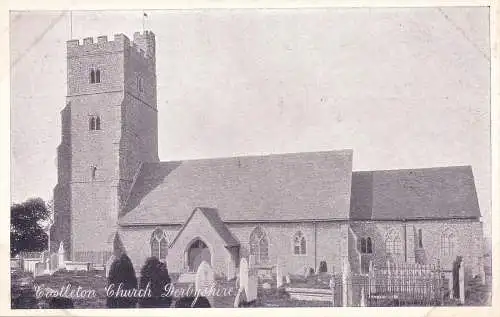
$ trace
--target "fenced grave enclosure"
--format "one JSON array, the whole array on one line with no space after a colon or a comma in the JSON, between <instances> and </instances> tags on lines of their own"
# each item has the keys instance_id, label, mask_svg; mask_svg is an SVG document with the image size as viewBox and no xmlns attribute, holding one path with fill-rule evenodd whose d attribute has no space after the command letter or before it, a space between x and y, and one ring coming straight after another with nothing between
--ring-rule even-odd
<instances>
[{"instance_id":1,"label":"fenced grave enclosure","mask_svg":"<svg viewBox=\"0 0 500 317\"><path fill-rule=\"evenodd\" d=\"M346 294L352 298L349 302L350 306L371 306L375 307L386 306L441 306L444 302L445 296L449 296L451 282L447 275L450 276L451 272L443 271L439 264L428 264L424 265L411 263L391 263L389 262L381 266L371 265L368 274L353 274L347 277L347 286L350 291Z\"/></svg>"}]
</instances>

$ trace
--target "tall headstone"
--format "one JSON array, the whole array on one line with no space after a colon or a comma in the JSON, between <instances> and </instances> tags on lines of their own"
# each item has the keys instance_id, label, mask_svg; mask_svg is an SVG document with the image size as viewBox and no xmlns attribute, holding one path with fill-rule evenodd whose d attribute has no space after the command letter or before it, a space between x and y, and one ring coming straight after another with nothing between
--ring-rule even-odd
<instances>
[{"instance_id":1,"label":"tall headstone","mask_svg":"<svg viewBox=\"0 0 500 317\"><path fill-rule=\"evenodd\" d=\"M481 257L479 260L479 264L478 271L479 269L479 274L481 285L485 285L486 283L486 278L484 262L484 257Z\"/></svg>"},{"instance_id":2,"label":"tall headstone","mask_svg":"<svg viewBox=\"0 0 500 317\"><path fill-rule=\"evenodd\" d=\"M58 269L64 269L66 268L65 263L65 252L63 242L61 241L59 246L58 253Z\"/></svg>"},{"instance_id":3,"label":"tall headstone","mask_svg":"<svg viewBox=\"0 0 500 317\"><path fill-rule=\"evenodd\" d=\"M460 303L463 304L465 303L465 271L464 266L465 268L464 262L462 259L459 264L459 293Z\"/></svg>"},{"instance_id":4,"label":"tall headstone","mask_svg":"<svg viewBox=\"0 0 500 317\"><path fill-rule=\"evenodd\" d=\"M344 260L344 263L342 273L342 302L344 307L348 307L351 305L352 295L351 275L350 264L348 259L347 256Z\"/></svg>"},{"instance_id":5,"label":"tall headstone","mask_svg":"<svg viewBox=\"0 0 500 317\"><path fill-rule=\"evenodd\" d=\"M283 271L280 265L279 261L277 261L276 268L276 278L277 282L276 287L279 288L283 285Z\"/></svg>"},{"instance_id":6,"label":"tall headstone","mask_svg":"<svg viewBox=\"0 0 500 317\"><path fill-rule=\"evenodd\" d=\"M332 274L329 281L329 286L331 290L332 296L332 307L335 307L335 297L336 289L335 280L335 276L333 272Z\"/></svg>"},{"instance_id":7,"label":"tall headstone","mask_svg":"<svg viewBox=\"0 0 500 317\"><path fill-rule=\"evenodd\" d=\"M240 288L237 293L235 297L234 304L233 302L233 307L236 308L240 307L240 304L243 303L247 302L247 301L244 289L242 288Z\"/></svg>"},{"instance_id":8,"label":"tall headstone","mask_svg":"<svg viewBox=\"0 0 500 317\"><path fill-rule=\"evenodd\" d=\"M453 290L454 280L454 276L453 272L451 272L448 274L449 278L448 288L449 294L449 298L452 299L454 298Z\"/></svg>"},{"instance_id":9,"label":"tall headstone","mask_svg":"<svg viewBox=\"0 0 500 317\"><path fill-rule=\"evenodd\" d=\"M236 274L235 270L236 272L235 264L232 258L230 257L228 257L226 261L227 272L226 276L228 281L234 278Z\"/></svg>"},{"instance_id":10,"label":"tall headstone","mask_svg":"<svg viewBox=\"0 0 500 317\"><path fill-rule=\"evenodd\" d=\"M208 262L202 261L197 270L195 278L195 288L197 292L200 292L200 296L205 296L213 308L213 297L210 293L210 289L215 283L215 277L214 272L212 268Z\"/></svg>"},{"instance_id":11,"label":"tall headstone","mask_svg":"<svg viewBox=\"0 0 500 317\"><path fill-rule=\"evenodd\" d=\"M239 288L245 288L248 284L249 270L249 266L248 261L244 258L242 258L240 262L239 284Z\"/></svg>"},{"instance_id":12,"label":"tall headstone","mask_svg":"<svg viewBox=\"0 0 500 317\"><path fill-rule=\"evenodd\" d=\"M360 303L360 307L366 307L366 301L365 290L363 286L361 289L361 296Z\"/></svg>"},{"instance_id":13,"label":"tall headstone","mask_svg":"<svg viewBox=\"0 0 500 317\"><path fill-rule=\"evenodd\" d=\"M104 267L105 273L106 278L110 277L109 276L110 269L112 264L117 258L115 255L111 255L108 259L106 263L105 264L105 269Z\"/></svg>"},{"instance_id":14,"label":"tall headstone","mask_svg":"<svg viewBox=\"0 0 500 317\"><path fill-rule=\"evenodd\" d=\"M248 263L246 259L242 259L240 263L240 290L242 287L245 292L246 298L248 302L253 301L257 299L257 277L254 269L249 269Z\"/></svg>"}]
</instances>

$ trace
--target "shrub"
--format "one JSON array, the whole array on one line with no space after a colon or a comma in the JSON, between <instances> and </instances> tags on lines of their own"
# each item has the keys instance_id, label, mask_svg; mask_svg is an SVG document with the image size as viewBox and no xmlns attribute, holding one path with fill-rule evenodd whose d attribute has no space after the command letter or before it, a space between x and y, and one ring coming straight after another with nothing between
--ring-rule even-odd
<instances>
[{"instance_id":1,"label":"shrub","mask_svg":"<svg viewBox=\"0 0 500 317\"><path fill-rule=\"evenodd\" d=\"M112 285L115 292L116 293L106 297L106 306L109 308L132 308L136 306L137 298L132 295L130 295L134 289L137 289L137 280L133 266L130 259L126 254L122 254L119 258L114 261L111 266L108 278L108 286ZM123 294L117 294L116 292L120 286Z\"/></svg>"},{"instance_id":2,"label":"shrub","mask_svg":"<svg viewBox=\"0 0 500 317\"><path fill-rule=\"evenodd\" d=\"M197 298L193 296L190 296L186 297L182 297L175 301L175 308L209 308L211 307L210 303L206 297L201 296Z\"/></svg>"},{"instance_id":3,"label":"shrub","mask_svg":"<svg viewBox=\"0 0 500 317\"><path fill-rule=\"evenodd\" d=\"M54 297L49 300L49 308L52 309L67 309L74 308L73 300L71 298L59 297Z\"/></svg>"},{"instance_id":4,"label":"shrub","mask_svg":"<svg viewBox=\"0 0 500 317\"><path fill-rule=\"evenodd\" d=\"M151 296L147 296L139 299L139 303L140 307L148 308L163 307L170 307L172 300L170 296L161 296L166 293L165 286L171 282L166 265L158 260L156 257L149 257L146 261L141 270L140 288L145 290L149 283L149 288L151 291Z\"/></svg>"}]
</instances>

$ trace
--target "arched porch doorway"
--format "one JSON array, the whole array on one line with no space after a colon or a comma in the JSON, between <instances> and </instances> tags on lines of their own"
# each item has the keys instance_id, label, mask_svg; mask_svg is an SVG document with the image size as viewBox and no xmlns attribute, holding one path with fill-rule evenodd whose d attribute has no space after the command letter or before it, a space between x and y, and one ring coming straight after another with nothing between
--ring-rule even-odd
<instances>
[{"instance_id":1,"label":"arched porch doorway","mask_svg":"<svg viewBox=\"0 0 500 317\"><path fill-rule=\"evenodd\" d=\"M187 255L188 259L188 270L191 272L196 272L198 268L202 261L205 261L211 265L211 254L209 249L207 245L200 239L195 239L188 248Z\"/></svg>"}]
</instances>

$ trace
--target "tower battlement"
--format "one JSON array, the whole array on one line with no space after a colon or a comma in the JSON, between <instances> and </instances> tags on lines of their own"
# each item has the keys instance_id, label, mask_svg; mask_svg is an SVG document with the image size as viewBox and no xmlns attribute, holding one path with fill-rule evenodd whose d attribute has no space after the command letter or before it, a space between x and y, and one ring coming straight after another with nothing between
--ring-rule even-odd
<instances>
[{"instance_id":1,"label":"tower battlement","mask_svg":"<svg viewBox=\"0 0 500 317\"><path fill-rule=\"evenodd\" d=\"M125 34L115 34L112 41L108 40L108 36L98 36L96 40L92 37L88 37L81 39L67 40L67 53L68 57L73 57L91 54L120 52L129 50L128 51L136 53L142 57L154 61L155 59L155 36L153 32L149 31L144 31L143 33L139 32L134 33L132 42Z\"/></svg>"}]
</instances>

